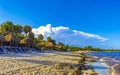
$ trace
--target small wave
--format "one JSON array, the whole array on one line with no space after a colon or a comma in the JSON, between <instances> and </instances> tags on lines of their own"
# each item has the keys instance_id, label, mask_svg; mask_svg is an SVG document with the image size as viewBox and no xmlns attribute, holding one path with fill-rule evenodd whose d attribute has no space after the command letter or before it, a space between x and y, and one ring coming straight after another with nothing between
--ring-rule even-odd
<instances>
[{"instance_id":1,"label":"small wave","mask_svg":"<svg viewBox=\"0 0 120 75\"><path fill-rule=\"evenodd\" d=\"M109 68L111 73L113 74L111 75L120 75L120 52L92 52L90 53L93 57L94 56L98 57L100 61L101 61L103 65Z\"/></svg>"},{"instance_id":2,"label":"small wave","mask_svg":"<svg viewBox=\"0 0 120 75\"><path fill-rule=\"evenodd\" d=\"M117 61L115 60L113 59L115 58L104 57L99 60L106 64L110 67L114 65L119 63L117 59Z\"/></svg>"}]
</instances>

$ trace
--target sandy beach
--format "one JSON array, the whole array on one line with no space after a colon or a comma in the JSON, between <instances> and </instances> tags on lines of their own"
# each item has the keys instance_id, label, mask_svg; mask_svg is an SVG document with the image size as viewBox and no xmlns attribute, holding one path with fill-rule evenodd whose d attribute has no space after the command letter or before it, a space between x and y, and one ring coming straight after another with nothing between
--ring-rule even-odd
<instances>
[{"instance_id":1,"label":"sandy beach","mask_svg":"<svg viewBox=\"0 0 120 75\"><path fill-rule=\"evenodd\" d=\"M87 55L83 55L81 51L80 53L82 54L80 56L79 52L58 52L52 51L54 52L47 51L49 52L33 53L28 53L12 54L0 54L0 75L79 75L94 74L96 75L96 71L95 73L94 69L87 69L85 66L85 62L83 62L84 59L83 58ZM88 59L89 60L85 59L86 61L90 60L89 57L87 57Z\"/></svg>"},{"instance_id":2,"label":"sandy beach","mask_svg":"<svg viewBox=\"0 0 120 75\"><path fill-rule=\"evenodd\" d=\"M77 64L75 63L77 62L72 60L82 59L79 57L73 57L71 54L73 53L67 53L61 52L63 53L57 52L53 52L49 53L51 52L47 53L46 52L44 53L33 53L23 54L25 53L21 54L1 54L0 57L0 74L3 75L1 74L10 75L17 75L22 74L20 75L25 75L29 73L30 74L36 75L38 73L40 75L49 75L46 73L50 73L48 74L51 75L49 74L53 72L54 71L50 72L49 68L50 70L51 66L57 63L64 63ZM47 74L44 74L45 73Z\"/></svg>"}]
</instances>

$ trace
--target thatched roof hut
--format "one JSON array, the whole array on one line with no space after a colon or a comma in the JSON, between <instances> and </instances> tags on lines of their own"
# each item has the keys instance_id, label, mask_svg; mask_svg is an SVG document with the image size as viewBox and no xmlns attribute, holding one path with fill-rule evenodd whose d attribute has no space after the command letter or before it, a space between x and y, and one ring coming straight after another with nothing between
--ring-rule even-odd
<instances>
[{"instance_id":1,"label":"thatched roof hut","mask_svg":"<svg viewBox=\"0 0 120 75\"><path fill-rule=\"evenodd\" d=\"M23 38L25 39L20 40L19 44L20 42L20 44L24 44L28 43L28 37Z\"/></svg>"},{"instance_id":2,"label":"thatched roof hut","mask_svg":"<svg viewBox=\"0 0 120 75\"><path fill-rule=\"evenodd\" d=\"M56 45L55 47L60 49L61 47L62 49L62 45Z\"/></svg>"},{"instance_id":3,"label":"thatched roof hut","mask_svg":"<svg viewBox=\"0 0 120 75\"><path fill-rule=\"evenodd\" d=\"M14 40L13 36L11 35L13 34L9 34L5 36L5 41L10 42L12 40Z\"/></svg>"},{"instance_id":4,"label":"thatched roof hut","mask_svg":"<svg viewBox=\"0 0 120 75\"><path fill-rule=\"evenodd\" d=\"M46 42L46 47L53 47L55 45L51 42Z\"/></svg>"},{"instance_id":5,"label":"thatched roof hut","mask_svg":"<svg viewBox=\"0 0 120 75\"><path fill-rule=\"evenodd\" d=\"M5 36L5 41L10 42L11 41L13 41L17 43L21 40L19 38L15 38L12 34L9 34Z\"/></svg>"}]
</instances>

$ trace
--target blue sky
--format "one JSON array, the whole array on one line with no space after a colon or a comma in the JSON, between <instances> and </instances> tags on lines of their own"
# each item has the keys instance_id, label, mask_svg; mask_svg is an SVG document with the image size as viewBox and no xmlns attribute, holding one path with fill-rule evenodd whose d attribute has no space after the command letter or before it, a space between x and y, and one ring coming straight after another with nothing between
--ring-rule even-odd
<instances>
[{"instance_id":1,"label":"blue sky","mask_svg":"<svg viewBox=\"0 0 120 75\"><path fill-rule=\"evenodd\" d=\"M77 46L93 45L94 47L109 48L115 48L120 49L120 26L120 1L118 0L0 0L0 23L2 23L9 20L19 24L23 25L27 24L36 29L41 26L47 26L47 24L51 24L53 28L54 27L58 27L61 26L65 27L69 27L69 30L74 31L72 30L82 31L86 33L94 34L108 39L110 39L103 42L99 42L93 39L92 40L86 40L80 43L88 42L89 41L93 43L88 43L83 45L78 43ZM80 40L82 41L84 39L78 39L78 35L77 38L75 40ZM76 45L76 41L74 41L72 45ZM60 39L56 38L54 39L58 39L58 40ZM62 39L59 40L62 41ZM70 42L65 42L68 43ZM72 40L71 38L70 40ZM54 29L53 30L54 32ZM95 45L96 44L98 45Z\"/></svg>"}]
</instances>

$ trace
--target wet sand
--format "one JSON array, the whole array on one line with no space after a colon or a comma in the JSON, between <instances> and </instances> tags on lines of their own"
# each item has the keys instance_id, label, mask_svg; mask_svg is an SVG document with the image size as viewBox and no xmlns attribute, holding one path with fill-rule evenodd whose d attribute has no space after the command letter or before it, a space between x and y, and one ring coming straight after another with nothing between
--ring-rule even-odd
<instances>
[{"instance_id":1,"label":"wet sand","mask_svg":"<svg viewBox=\"0 0 120 75\"><path fill-rule=\"evenodd\" d=\"M98 61L92 64L92 65L95 70L98 74L99 75L110 75L110 73L108 71L108 67L107 67L103 64L101 63L103 62Z\"/></svg>"}]
</instances>

